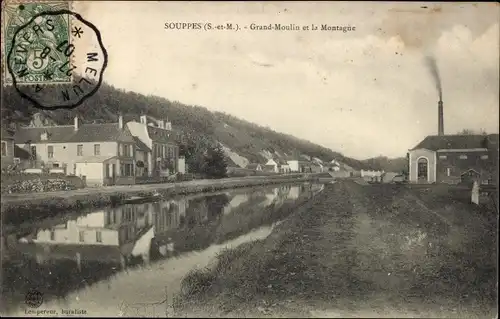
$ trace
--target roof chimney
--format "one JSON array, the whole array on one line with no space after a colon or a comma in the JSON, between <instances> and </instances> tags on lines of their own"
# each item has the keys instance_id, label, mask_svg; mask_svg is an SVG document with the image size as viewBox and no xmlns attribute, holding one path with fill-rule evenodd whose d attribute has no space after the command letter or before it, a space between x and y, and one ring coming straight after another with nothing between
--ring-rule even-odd
<instances>
[{"instance_id":1,"label":"roof chimney","mask_svg":"<svg viewBox=\"0 0 500 319\"><path fill-rule=\"evenodd\" d=\"M76 132L79 128L79 120L78 116L75 116L74 119L74 129Z\"/></svg>"},{"instance_id":2,"label":"roof chimney","mask_svg":"<svg viewBox=\"0 0 500 319\"><path fill-rule=\"evenodd\" d=\"M141 115L140 118L140 123L143 124L147 125L147 116L145 115Z\"/></svg>"},{"instance_id":3,"label":"roof chimney","mask_svg":"<svg viewBox=\"0 0 500 319\"><path fill-rule=\"evenodd\" d=\"M443 103L441 99L438 103L438 135L444 135L444 127L443 110Z\"/></svg>"},{"instance_id":4,"label":"roof chimney","mask_svg":"<svg viewBox=\"0 0 500 319\"><path fill-rule=\"evenodd\" d=\"M123 129L123 117L121 113L118 118L118 123L119 129Z\"/></svg>"}]
</instances>

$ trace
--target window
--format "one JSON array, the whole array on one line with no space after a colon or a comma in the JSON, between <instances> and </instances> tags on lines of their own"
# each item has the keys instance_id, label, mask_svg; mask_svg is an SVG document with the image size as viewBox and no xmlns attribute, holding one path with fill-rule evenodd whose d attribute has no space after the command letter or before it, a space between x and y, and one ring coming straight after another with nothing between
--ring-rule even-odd
<instances>
[{"instance_id":1,"label":"window","mask_svg":"<svg viewBox=\"0 0 500 319\"><path fill-rule=\"evenodd\" d=\"M446 168L446 174L447 176L451 176L451 168Z\"/></svg>"},{"instance_id":2,"label":"window","mask_svg":"<svg viewBox=\"0 0 500 319\"><path fill-rule=\"evenodd\" d=\"M447 157L446 155L440 155L439 158L440 159L444 160L448 158Z\"/></svg>"},{"instance_id":3,"label":"window","mask_svg":"<svg viewBox=\"0 0 500 319\"><path fill-rule=\"evenodd\" d=\"M79 231L79 240L80 242L84 242L84 240L85 236L84 231Z\"/></svg>"},{"instance_id":4,"label":"window","mask_svg":"<svg viewBox=\"0 0 500 319\"><path fill-rule=\"evenodd\" d=\"M2 141L1 144L1 156L7 156L7 146L6 142Z\"/></svg>"},{"instance_id":5,"label":"window","mask_svg":"<svg viewBox=\"0 0 500 319\"><path fill-rule=\"evenodd\" d=\"M53 158L54 152L54 147L50 145L48 147L47 145L47 150L48 158Z\"/></svg>"},{"instance_id":6,"label":"window","mask_svg":"<svg viewBox=\"0 0 500 319\"><path fill-rule=\"evenodd\" d=\"M101 243L102 243L102 235L101 231L96 231L96 242Z\"/></svg>"},{"instance_id":7,"label":"window","mask_svg":"<svg viewBox=\"0 0 500 319\"><path fill-rule=\"evenodd\" d=\"M134 171L133 164L122 164L123 166L123 175L121 176L133 176Z\"/></svg>"},{"instance_id":8,"label":"window","mask_svg":"<svg viewBox=\"0 0 500 319\"><path fill-rule=\"evenodd\" d=\"M99 156L100 154L100 144L94 144L94 154L95 156Z\"/></svg>"},{"instance_id":9,"label":"window","mask_svg":"<svg viewBox=\"0 0 500 319\"><path fill-rule=\"evenodd\" d=\"M36 146L31 146L31 155L32 159L36 159L37 157Z\"/></svg>"},{"instance_id":10,"label":"window","mask_svg":"<svg viewBox=\"0 0 500 319\"><path fill-rule=\"evenodd\" d=\"M484 160L488 159L488 155L481 155L481 159Z\"/></svg>"},{"instance_id":11,"label":"window","mask_svg":"<svg viewBox=\"0 0 500 319\"><path fill-rule=\"evenodd\" d=\"M81 144L77 145L77 156L83 156L83 146L84 145Z\"/></svg>"},{"instance_id":12,"label":"window","mask_svg":"<svg viewBox=\"0 0 500 319\"><path fill-rule=\"evenodd\" d=\"M52 230L50 232L50 240L53 241L55 240L55 232L56 231Z\"/></svg>"},{"instance_id":13,"label":"window","mask_svg":"<svg viewBox=\"0 0 500 319\"><path fill-rule=\"evenodd\" d=\"M427 159L423 158L419 158L421 159L418 159L417 172L417 177L418 179L427 180L428 176L428 163Z\"/></svg>"},{"instance_id":14,"label":"window","mask_svg":"<svg viewBox=\"0 0 500 319\"><path fill-rule=\"evenodd\" d=\"M467 159L467 155L460 155L459 158L462 159Z\"/></svg>"}]
</instances>

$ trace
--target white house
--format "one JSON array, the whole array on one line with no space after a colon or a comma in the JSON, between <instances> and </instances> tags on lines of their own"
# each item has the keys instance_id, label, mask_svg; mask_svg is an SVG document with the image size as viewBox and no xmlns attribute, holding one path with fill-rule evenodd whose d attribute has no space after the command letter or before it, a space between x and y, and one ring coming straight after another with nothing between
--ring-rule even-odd
<instances>
[{"instance_id":1,"label":"white house","mask_svg":"<svg viewBox=\"0 0 500 319\"><path fill-rule=\"evenodd\" d=\"M185 163L184 158L179 157L179 151L178 142L181 137L179 133L172 130L172 123L162 120L153 120L145 115L141 115L140 122L132 121L128 122L127 126L132 135L141 141L145 145L144 149L150 149L147 158L147 163L144 163L148 170L148 176L165 176L177 172L185 173ZM180 166L184 168L184 172L179 171Z\"/></svg>"},{"instance_id":2,"label":"white house","mask_svg":"<svg viewBox=\"0 0 500 319\"><path fill-rule=\"evenodd\" d=\"M270 159L266 162L265 166L268 167L272 166L273 168L273 172L278 173L279 171L279 164L274 159Z\"/></svg>"},{"instance_id":3,"label":"white house","mask_svg":"<svg viewBox=\"0 0 500 319\"><path fill-rule=\"evenodd\" d=\"M300 172L299 160L297 159L288 159L287 162L289 166L291 172Z\"/></svg>"}]
</instances>

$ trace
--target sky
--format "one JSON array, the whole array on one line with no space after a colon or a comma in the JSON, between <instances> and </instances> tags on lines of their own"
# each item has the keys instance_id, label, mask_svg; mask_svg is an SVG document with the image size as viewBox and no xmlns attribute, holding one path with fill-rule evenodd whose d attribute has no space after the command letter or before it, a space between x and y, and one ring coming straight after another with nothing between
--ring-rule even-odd
<instances>
[{"instance_id":1,"label":"sky","mask_svg":"<svg viewBox=\"0 0 500 319\"><path fill-rule=\"evenodd\" d=\"M425 56L434 56L440 74L443 92L445 133L452 134L464 129L484 130L491 133L498 133L499 77L499 34L500 6L494 3L427 3L267 2L93 2L87 1L74 4L72 9L99 28L110 61L104 75L104 81L116 87L140 93L157 95L187 104L203 106L211 110L225 112L252 122L314 142L359 159L383 155L391 157L402 156L427 135L437 134L437 107L438 95L433 77L425 62ZM350 32L312 30L288 31L264 31L245 29L252 23L263 25L275 24L355 26L357 30ZM219 23L238 24L240 31L218 30L173 30L163 28L168 22Z\"/></svg>"}]
</instances>

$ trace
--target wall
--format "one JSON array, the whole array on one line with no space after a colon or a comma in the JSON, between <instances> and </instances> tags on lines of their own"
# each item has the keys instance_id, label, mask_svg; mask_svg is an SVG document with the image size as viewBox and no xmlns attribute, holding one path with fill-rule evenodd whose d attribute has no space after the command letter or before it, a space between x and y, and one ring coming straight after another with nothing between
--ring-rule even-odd
<instances>
[{"instance_id":1,"label":"wall","mask_svg":"<svg viewBox=\"0 0 500 319\"><path fill-rule=\"evenodd\" d=\"M137 164L135 168L136 174L136 176L144 176L149 174L149 168L148 163L149 165L148 156L148 152L136 149L135 156L136 164L139 160L143 162L145 166L143 167L138 167Z\"/></svg>"},{"instance_id":2,"label":"wall","mask_svg":"<svg viewBox=\"0 0 500 319\"><path fill-rule=\"evenodd\" d=\"M288 162L291 172L299 172L300 170L299 166L299 162L296 160L292 160L288 161Z\"/></svg>"},{"instance_id":3,"label":"wall","mask_svg":"<svg viewBox=\"0 0 500 319\"><path fill-rule=\"evenodd\" d=\"M83 157L94 156L94 144L100 144L100 156L108 156L110 157L118 155L118 142L88 142L86 143L39 143L30 145L28 144L16 144L31 154L31 146L36 146L37 160L43 161L46 165L49 163L60 163L60 167L67 163L67 174L75 174L74 165L77 161ZM83 156L77 156L77 145L83 145ZM53 158L48 158L48 147L49 145L53 146Z\"/></svg>"},{"instance_id":4,"label":"wall","mask_svg":"<svg viewBox=\"0 0 500 319\"><path fill-rule=\"evenodd\" d=\"M419 182L423 182L434 183L436 180L436 172L435 168L436 160L436 152L430 150L424 149L416 149L418 150L413 150L409 152L410 169L409 172L409 182L415 183ZM417 181L418 171L417 173L418 167L417 162L420 157L425 157L428 161L428 181Z\"/></svg>"},{"instance_id":5,"label":"wall","mask_svg":"<svg viewBox=\"0 0 500 319\"><path fill-rule=\"evenodd\" d=\"M186 169L185 158L183 157L179 157L178 159L178 163L177 168L178 166L178 172L182 174L185 174L187 172Z\"/></svg>"},{"instance_id":6,"label":"wall","mask_svg":"<svg viewBox=\"0 0 500 319\"><path fill-rule=\"evenodd\" d=\"M441 183L458 183L462 174L470 169L473 169L481 174L481 181L493 177L491 173L492 169L495 165L490 158L490 152L486 150L484 151L446 152L437 152L437 182ZM466 155L468 159L460 159L460 155ZM484 155L488 155L488 159L480 159ZM448 167L450 170L450 176L448 176L447 171ZM440 158L440 156L446 156L446 158Z\"/></svg>"},{"instance_id":7,"label":"wall","mask_svg":"<svg viewBox=\"0 0 500 319\"><path fill-rule=\"evenodd\" d=\"M99 185L103 185L104 171L104 167L103 163L76 163L76 176L86 176L86 182L88 186Z\"/></svg>"}]
</instances>

